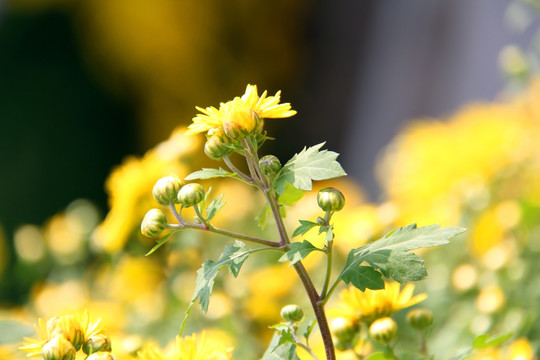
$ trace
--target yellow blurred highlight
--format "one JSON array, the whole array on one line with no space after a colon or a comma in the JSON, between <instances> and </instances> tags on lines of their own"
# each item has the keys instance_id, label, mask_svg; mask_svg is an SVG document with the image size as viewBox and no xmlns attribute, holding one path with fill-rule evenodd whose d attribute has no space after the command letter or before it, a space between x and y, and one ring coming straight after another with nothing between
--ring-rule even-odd
<instances>
[{"instance_id":1,"label":"yellow blurred highlight","mask_svg":"<svg viewBox=\"0 0 540 360\"><path fill-rule=\"evenodd\" d=\"M478 272L476 268L471 264L466 263L460 265L454 269L451 280L454 288L459 291L462 292L469 290L474 287L477 283L478 277Z\"/></svg>"},{"instance_id":2,"label":"yellow blurred highlight","mask_svg":"<svg viewBox=\"0 0 540 360\"><path fill-rule=\"evenodd\" d=\"M510 344L508 351L507 360L534 360L538 357L535 356L534 351L529 341L525 338L520 338Z\"/></svg>"},{"instance_id":3,"label":"yellow blurred highlight","mask_svg":"<svg viewBox=\"0 0 540 360\"><path fill-rule=\"evenodd\" d=\"M478 310L482 313L489 314L496 312L502 308L506 301L506 297L503 290L499 286L495 285L490 285L483 288L478 295L476 299L476 306Z\"/></svg>"},{"instance_id":4,"label":"yellow blurred highlight","mask_svg":"<svg viewBox=\"0 0 540 360\"><path fill-rule=\"evenodd\" d=\"M18 256L23 260L31 263L39 261L44 257L46 251L45 244L45 240L41 231L36 225L24 225L15 230L14 235L14 246Z\"/></svg>"},{"instance_id":5,"label":"yellow blurred highlight","mask_svg":"<svg viewBox=\"0 0 540 360\"><path fill-rule=\"evenodd\" d=\"M70 280L65 282L56 284L52 283L46 283L35 287L32 291L34 305L40 317L45 318L51 318L55 316L69 313L73 313L81 311L86 308L88 303L90 294L87 285L80 281L76 280Z\"/></svg>"}]
</instances>

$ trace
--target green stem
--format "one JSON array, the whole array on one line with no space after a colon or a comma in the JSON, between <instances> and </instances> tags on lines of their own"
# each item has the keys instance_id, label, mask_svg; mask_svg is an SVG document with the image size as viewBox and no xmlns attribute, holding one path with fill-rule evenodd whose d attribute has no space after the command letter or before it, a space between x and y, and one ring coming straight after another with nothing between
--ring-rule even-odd
<instances>
[{"instance_id":1,"label":"green stem","mask_svg":"<svg viewBox=\"0 0 540 360\"><path fill-rule=\"evenodd\" d=\"M222 235L239 240L243 240L264 245L275 248L279 248L282 246L280 243L255 237L234 232L217 228L210 224L208 224L208 227L202 226L202 224L188 224L190 223L184 225L184 228L188 228L201 230L210 232Z\"/></svg>"},{"instance_id":2,"label":"green stem","mask_svg":"<svg viewBox=\"0 0 540 360\"><path fill-rule=\"evenodd\" d=\"M326 298L329 285L330 281L332 265L333 245L333 239L329 241L327 247L326 251L327 259L327 264L325 280L323 288L321 292L321 297L323 300Z\"/></svg>"},{"instance_id":3,"label":"green stem","mask_svg":"<svg viewBox=\"0 0 540 360\"><path fill-rule=\"evenodd\" d=\"M328 291L326 295L322 298L322 302L325 304L326 304L339 284L341 280L342 279L336 279Z\"/></svg>"},{"instance_id":4,"label":"green stem","mask_svg":"<svg viewBox=\"0 0 540 360\"><path fill-rule=\"evenodd\" d=\"M319 360L318 358L309 347L301 343L298 343L297 341L296 345L301 347L312 356L313 359L318 360Z\"/></svg>"},{"instance_id":5,"label":"green stem","mask_svg":"<svg viewBox=\"0 0 540 360\"><path fill-rule=\"evenodd\" d=\"M253 183L253 179L241 171L233 164L228 155L225 155L222 157L224 161L229 168L231 170L234 172L241 178L245 181L251 184Z\"/></svg>"}]
</instances>

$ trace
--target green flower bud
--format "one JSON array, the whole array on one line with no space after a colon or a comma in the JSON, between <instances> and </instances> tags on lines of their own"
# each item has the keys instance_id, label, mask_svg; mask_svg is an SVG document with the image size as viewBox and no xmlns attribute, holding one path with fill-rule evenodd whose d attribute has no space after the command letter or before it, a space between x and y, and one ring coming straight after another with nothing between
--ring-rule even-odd
<instances>
[{"instance_id":1,"label":"green flower bud","mask_svg":"<svg viewBox=\"0 0 540 360\"><path fill-rule=\"evenodd\" d=\"M162 210L158 209L151 209L145 215L141 224L141 233L145 236L152 237L159 236L163 230L167 227L167 221L166 214Z\"/></svg>"},{"instance_id":2,"label":"green flower bud","mask_svg":"<svg viewBox=\"0 0 540 360\"><path fill-rule=\"evenodd\" d=\"M171 203L177 203L177 194L181 187L182 187L183 183L177 176L171 175L159 179L155 184L153 188L152 193L154 197L160 205L168 205Z\"/></svg>"},{"instance_id":3,"label":"green flower bud","mask_svg":"<svg viewBox=\"0 0 540 360\"><path fill-rule=\"evenodd\" d=\"M410 311L407 315L407 321L411 327L422 330L429 328L433 323L433 315L431 311L427 309L415 309Z\"/></svg>"},{"instance_id":4,"label":"green flower bud","mask_svg":"<svg viewBox=\"0 0 540 360\"><path fill-rule=\"evenodd\" d=\"M110 337L102 333L98 333L91 336L87 339L83 346L84 353L88 355L99 352L104 352L111 351L111 342Z\"/></svg>"},{"instance_id":5,"label":"green flower bud","mask_svg":"<svg viewBox=\"0 0 540 360\"><path fill-rule=\"evenodd\" d=\"M114 359L113 355L109 352L108 352L100 351L102 352L97 352L92 354L85 359L86 360L114 360Z\"/></svg>"},{"instance_id":6,"label":"green flower bud","mask_svg":"<svg viewBox=\"0 0 540 360\"><path fill-rule=\"evenodd\" d=\"M281 168L281 164L278 158L272 155L266 155L259 160L259 167L263 173L264 174L270 177L274 176L275 175L279 172Z\"/></svg>"},{"instance_id":7,"label":"green flower bud","mask_svg":"<svg viewBox=\"0 0 540 360\"><path fill-rule=\"evenodd\" d=\"M345 199L342 193L338 190L332 187L328 187L319 191L317 195L317 201L320 208L325 211L339 211L344 207L345 203Z\"/></svg>"},{"instance_id":8,"label":"green flower bud","mask_svg":"<svg viewBox=\"0 0 540 360\"><path fill-rule=\"evenodd\" d=\"M61 334L58 334L44 345L43 345L41 353L44 360L71 360L75 359L76 354L76 350L72 343L68 340Z\"/></svg>"},{"instance_id":9,"label":"green flower bud","mask_svg":"<svg viewBox=\"0 0 540 360\"><path fill-rule=\"evenodd\" d=\"M284 320L292 322L296 322L301 321L304 315L303 311L301 307L295 304L285 305L281 310L281 316Z\"/></svg>"},{"instance_id":10,"label":"green flower bud","mask_svg":"<svg viewBox=\"0 0 540 360\"><path fill-rule=\"evenodd\" d=\"M205 144L204 149L205 154L210 158L214 160L221 160L223 156L231 154L234 150L228 145L232 145L231 139L226 136L221 129L211 129L208 133L208 138Z\"/></svg>"},{"instance_id":11,"label":"green flower bud","mask_svg":"<svg viewBox=\"0 0 540 360\"><path fill-rule=\"evenodd\" d=\"M392 318L388 317L384 317L376 320L370 325L369 329L369 333L372 339L380 343L384 344L388 344L394 339L397 334L397 324Z\"/></svg>"},{"instance_id":12,"label":"green flower bud","mask_svg":"<svg viewBox=\"0 0 540 360\"><path fill-rule=\"evenodd\" d=\"M339 340L345 343L350 342L354 337L357 333L359 329L358 325L352 321L346 318L341 317L335 319L331 322L330 327L332 334Z\"/></svg>"},{"instance_id":13,"label":"green flower bud","mask_svg":"<svg viewBox=\"0 0 540 360\"><path fill-rule=\"evenodd\" d=\"M203 186L197 183L190 183L182 187L178 193L178 199L179 203L186 207L190 207L195 205L199 203L204 199L205 195L205 190Z\"/></svg>"},{"instance_id":14,"label":"green flower bud","mask_svg":"<svg viewBox=\"0 0 540 360\"><path fill-rule=\"evenodd\" d=\"M339 351L345 351L349 350L350 342L341 340L338 338L334 340L334 344L335 348Z\"/></svg>"}]
</instances>

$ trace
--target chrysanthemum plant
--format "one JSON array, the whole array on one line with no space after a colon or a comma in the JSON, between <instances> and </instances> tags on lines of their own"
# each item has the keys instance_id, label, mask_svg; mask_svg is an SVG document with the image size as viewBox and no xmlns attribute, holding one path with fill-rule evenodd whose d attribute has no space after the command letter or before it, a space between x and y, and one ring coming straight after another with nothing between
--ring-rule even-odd
<instances>
[{"instance_id":1,"label":"chrysanthemum plant","mask_svg":"<svg viewBox=\"0 0 540 360\"><path fill-rule=\"evenodd\" d=\"M167 222L167 215L161 209L152 209L146 215L141 226L143 235L158 237L165 230L173 230L160 239L147 255L157 250L176 232L190 229L210 232L237 240L233 244L227 245L218 260L206 260L199 271L191 304L186 313L197 300L205 313L208 308L214 282L219 270L227 266L235 278L250 255L266 251L278 251L284 253L279 260L293 267L301 281L312 307L315 320L305 333L305 342L300 341L295 323L301 319L296 308L285 308L281 315L289 322L275 326L276 334L262 359L298 359L297 347L301 347L316 358L309 346L307 339L315 323L320 329L327 359L336 359L333 339L325 312L325 306L340 283L349 284L361 290L385 288L385 279L392 279L400 283L421 280L427 276L422 259L410 250L443 245L465 229L455 227L440 228L437 224L418 228L415 224L398 228L378 240L358 248L351 249L340 272L332 274L334 231L332 215L343 208L345 200L343 194L336 188L325 188L318 193L317 202L322 214L316 219L301 219L297 228L289 236L282 217L285 199L295 193L312 190L312 182L346 176L345 172L337 160L337 153L323 149L324 143L303 149L283 165L274 155L262 155L259 150L268 137L264 127L264 120L270 118L285 118L297 114L288 103L280 103L280 92L268 97L266 92L259 96L256 86L248 85L244 95L215 107L197 108L199 112L188 129L188 134L206 133L205 154L212 159L223 163L225 168L206 168L195 172L182 179L172 176L160 179L153 188L153 196L162 205L166 205L176 220L173 224ZM210 199L210 192L194 181L222 177L233 178L261 191L266 200L264 212L270 214L277 228L275 239L266 239L215 227L212 220L224 205L223 194L214 199ZM315 284L301 261L314 252L320 252L326 255L325 275L322 284ZM318 247L306 240L292 242L291 238L299 238L312 229L325 234L323 247ZM248 170L244 172L230 159L233 153L238 154ZM193 208L196 216L193 222L182 215L185 208ZM249 247L246 243L255 244L255 248Z\"/></svg>"}]
</instances>

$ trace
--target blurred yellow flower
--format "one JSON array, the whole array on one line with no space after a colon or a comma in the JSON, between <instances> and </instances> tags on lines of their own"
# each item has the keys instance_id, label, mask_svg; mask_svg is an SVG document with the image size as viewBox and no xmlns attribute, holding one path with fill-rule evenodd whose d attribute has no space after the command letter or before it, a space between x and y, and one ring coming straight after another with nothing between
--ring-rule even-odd
<instances>
[{"instance_id":1,"label":"blurred yellow flower","mask_svg":"<svg viewBox=\"0 0 540 360\"><path fill-rule=\"evenodd\" d=\"M185 136L185 128L179 128L174 131L169 139L150 150L141 158L131 157L126 159L122 165L113 170L106 182L106 188L109 195L110 210L104 221L96 230L93 237L93 244L98 248L112 253L120 251L131 235L140 228L140 223L147 210L158 205L152 196L152 189L156 181L162 177L173 174L183 177L189 172L189 157L195 154L194 150L198 148L199 140L192 137Z\"/></svg>"},{"instance_id":2,"label":"blurred yellow flower","mask_svg":"<svg viewBox=\"0 0 540 360\"><path fill-rule=\"evenodd\" d=\"M536 359L533 349L528 339L524 338L520 338L511 343L508 348L507 353L508 351L507 358L509 360L532 360Z\"/></svg>"},{"instance_id":3,"label":"blurred yellow flower","mask_svg":"<svg viewBox=\"0 0 540 360\"><path fill-rule=\"evenodd\" d=\"M281 91L279 91L273 96L268 96L266 91L259 97L256 85L249 85L248 83L245 94L240 97L236 97L232 100L225 103L221 103L219 109L212 107L207 107L206 109L199 107L195 108L202 113L193 118L193 123L189 125L187 134L190 135L208 131L214 128L223 128L224 124L232 120L229 118L233 115L243 114L246 110L254 112L260 119L269 118L281 118L290 117L296 114L296 110L292 110L289 103L279 104ZM251 121L245 120L240 125L242 129L248 132L252 131L257 125L255 121ZM244 120L245 116L239 116Z\"/></svg>"},{"instance_id":4,"label":"blurred yellow flower","mask_svg":"<svg viewBox=\"0 0 540 360\"><path fill-rule=\"evenodd\" d=\"M213 341L208 338L204 331L200 335L192 334L191 336L181 337L177 336L175 341L164 350L159 349L155 344L147 344L142 350L138 352L138 360L145 360L227 360L231 359L231 353L232 349L227 348L217 341Z\"/></svg>"},{"instance_id":5,"label":"blurred yellow flower","mask_svg":"<svg viewBox=\"0 0 540 360\"><path fill-rule=\"evenodd\" d=\"M396 282L385 282L385 289L377 290L367 289L363 292L352 286L347 287L340 292L340 300L336 306L329 311L329 316L334 317L343 317L355 322L363 321L369 324L379 318L390 316L393 313L416 304L426 299L427 294L420 294L413 296L414 286L412 283L408 283L401 290L401 285Z\"/></svg>"}]
</instances>

